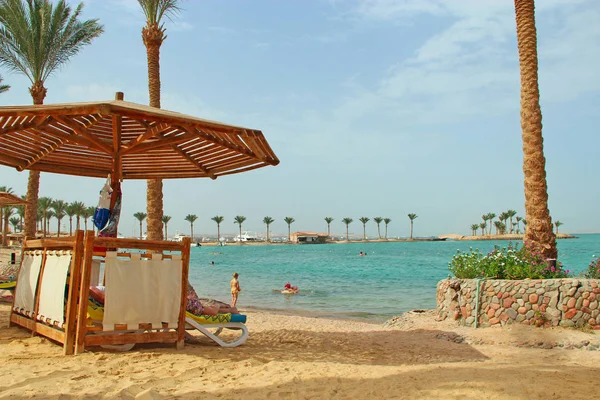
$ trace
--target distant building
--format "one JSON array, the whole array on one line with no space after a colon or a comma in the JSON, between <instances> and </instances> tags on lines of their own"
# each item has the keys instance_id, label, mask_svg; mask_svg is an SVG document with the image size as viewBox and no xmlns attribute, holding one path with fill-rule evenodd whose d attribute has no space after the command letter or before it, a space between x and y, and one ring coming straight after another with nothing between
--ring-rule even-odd
<instances>
[{"instance_id":1,"label":"distant building","mask_svg":"<svg viewBox=\"0 0 600 400\"><path fill-rule=\"evenodd\" d=\"M295 232L290 235L290 241L293 243L299 243L303 244L306 243L317 244L322 243L326 243L328 239L328 235L326 233L306 232Z\"/></svg>"}]
</instances>

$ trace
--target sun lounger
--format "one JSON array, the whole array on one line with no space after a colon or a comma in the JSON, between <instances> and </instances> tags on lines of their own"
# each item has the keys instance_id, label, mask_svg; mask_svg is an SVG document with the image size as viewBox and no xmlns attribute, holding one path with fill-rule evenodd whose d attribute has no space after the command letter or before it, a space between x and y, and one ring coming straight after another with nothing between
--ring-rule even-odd
<instances>
[{"instance_id":1,"label":"sun lounger","mask_svg":"<svg viewBox=\"0 0 600 400\"><path fill-rule=\"evenodd\" d=\"M218 344L223 347L236 347L245 343L248 337L249 333L245 324L246 320L246 316L241 314L218 314L215 316L209 316L205 315L197 316L187 312L186 315L186 329L195 329L203 334ZM218 336L224 329L241 331L240 335L232 341L226 341ZM215 329L214 333L211 329Z\"/></svg>"}]
</instances>

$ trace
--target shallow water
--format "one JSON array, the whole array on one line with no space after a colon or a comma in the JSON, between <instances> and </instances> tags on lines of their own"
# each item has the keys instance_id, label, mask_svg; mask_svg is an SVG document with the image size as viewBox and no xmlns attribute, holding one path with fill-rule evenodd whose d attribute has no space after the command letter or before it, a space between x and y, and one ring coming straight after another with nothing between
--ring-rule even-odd
<instances>
[{"instance_id":1,"label":"shallow water","mask_svg":"<svg viewBox=\"0 0 600 400\"><path fill-rule=\"evenodd\" d=\"M230 301L229 282L233 272L238 272L242 290L238 302L240 308L258 308L297 313L306 313L334 317L382 320L412 309L435 309L435 289L438 281L449 276L448 263L457 250L468 251L470 247L477 248L486 253L496 245L503 247L508 245L508 241L446 241L442 242L376 242L340 244L249 246L230 245L222 247L192 247L189 279L200 295ZM594 255L600 256L600 234L575 235L579 238L558 240L559 260L577 275L585 270ZM300 293L296 295L284 295L273 289L283 289L283 285L288 281L300 287ZM368 256L358 257L360 251L366 252Z\"/></svg>"}]
</instances>

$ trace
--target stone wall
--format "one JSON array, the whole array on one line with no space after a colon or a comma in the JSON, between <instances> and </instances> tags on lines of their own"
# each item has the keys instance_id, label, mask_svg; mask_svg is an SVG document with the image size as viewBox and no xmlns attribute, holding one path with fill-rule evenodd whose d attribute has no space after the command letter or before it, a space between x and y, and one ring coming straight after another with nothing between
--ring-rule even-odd
<instances>
[{"instance_id":1,"label":"stone wall","mask_svg":"<svg viewBox=\"0 0 600 400\"><path fill-rule=\"evenodd\" d=\"M544 326L573 326L600 329L600 280L584 279L506 280L445 279L437 283L437 314L439 319L451 318L466 326L475 326L475 317L479 327L519 323L527 325ZM479 296L476 295L479 284Z\"/></svg>"}]
</instances>

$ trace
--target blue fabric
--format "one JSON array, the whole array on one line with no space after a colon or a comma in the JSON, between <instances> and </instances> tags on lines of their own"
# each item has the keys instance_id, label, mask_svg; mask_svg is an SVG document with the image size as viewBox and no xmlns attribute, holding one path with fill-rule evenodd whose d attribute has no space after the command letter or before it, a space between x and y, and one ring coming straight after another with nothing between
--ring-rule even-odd
<instances>
[{"instance_id":1,"label":"blue fabric","mask_svg":"<svg viewBox=\"0 0 600 400\"><path fill-rule=\"evenodd\" d=\"M232 314L231 317L231 321L229 322L235 322L246 323L247 318L246 315L238 314Z\"/></svg>"}]
</instances>

